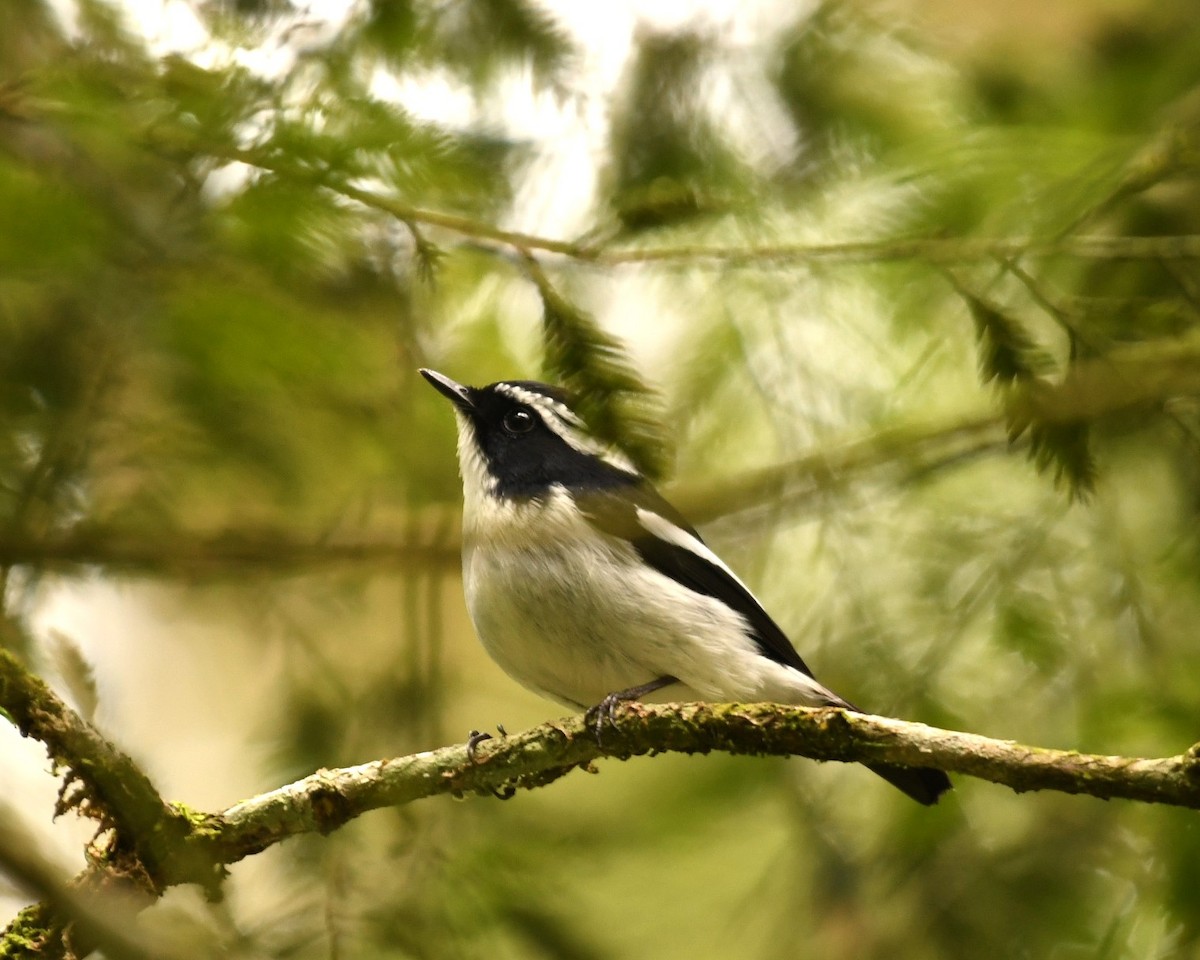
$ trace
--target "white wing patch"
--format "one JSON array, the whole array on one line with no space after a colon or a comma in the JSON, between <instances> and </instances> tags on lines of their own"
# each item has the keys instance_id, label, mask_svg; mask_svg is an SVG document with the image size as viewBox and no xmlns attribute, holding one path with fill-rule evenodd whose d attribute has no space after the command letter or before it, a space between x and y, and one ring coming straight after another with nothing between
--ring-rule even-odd
<instances>
[{"instance_id":1,"label":"white wing patch","mask_svg":"<svg viewBox=\"0 0 1200 960\"><path fill-rule=\"evenodd\" d=\"M633 463L619 450L603 444L590 435L583 420L564 404L544 394L505 382L496 383L496 390L535 410L547 427L574 449L590 456L594 456L617 468L635 475L639 472Z\"/></svg>"},{"instance_id":2,"label":"white wing patch","mask_svg":"<svg viewBox=\"0 0 1200 960\"><path fill-rule=\"evenodd\" d=\"M690 533L653 511L638 506L636 513L638 523L652 535L659 539L686 550L720 569L744 589L761 606L758 600L746 585L712 550Z\"/></svg>"}]
</instances>

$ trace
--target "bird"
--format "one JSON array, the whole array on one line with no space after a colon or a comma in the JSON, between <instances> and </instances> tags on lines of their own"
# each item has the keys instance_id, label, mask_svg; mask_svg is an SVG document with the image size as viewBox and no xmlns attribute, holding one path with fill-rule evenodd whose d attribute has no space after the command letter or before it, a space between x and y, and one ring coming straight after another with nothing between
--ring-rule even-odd
<instances>
[{"instance_id":1,"label":"bird","mask_svg":"<svg viewBox=\"0 0 1200 960\"><path fill-rule=\"evenodd\" d=\"M532 380L504 380L480 387L466 386L432 369L420 368L421 375L453 405L457 427L457 450L463 490L462 566L465 601L475 630L486 651L511 678L530 690L571 709L597 711L600 721L622 701L774 702L862 711L820 683L755 595L620 450L592 435L563 388ZM944 771L873 763L866 766L921 804L932 805L952 785Z\"/></svg>"}]
</instances>

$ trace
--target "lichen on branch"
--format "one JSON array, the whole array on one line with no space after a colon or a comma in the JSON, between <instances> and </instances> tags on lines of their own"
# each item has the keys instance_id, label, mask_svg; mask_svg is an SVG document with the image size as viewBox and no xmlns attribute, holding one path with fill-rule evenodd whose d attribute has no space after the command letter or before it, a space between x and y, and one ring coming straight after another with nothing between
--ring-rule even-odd
<instances>
[{"instance_id":1,"label":"lichen on branch","mask_svg":"<svg viewBox=\"0 0 1200 960\"><path fill-rule=\"evenodd\" d=\"M56 768L64 772L57 814L73 810L96 821L109 840L104 856L155 895L167 886L181 881L180 867L185 867L191 881L210 879L199 864L179 860L180 842L192 829L186 817L162 799L149 778L131 758L120 751L0 644L0 710L24 736L41 741ZM16 630L10 622L2 621L0 631Z\"/></svg>"}]
</instances>

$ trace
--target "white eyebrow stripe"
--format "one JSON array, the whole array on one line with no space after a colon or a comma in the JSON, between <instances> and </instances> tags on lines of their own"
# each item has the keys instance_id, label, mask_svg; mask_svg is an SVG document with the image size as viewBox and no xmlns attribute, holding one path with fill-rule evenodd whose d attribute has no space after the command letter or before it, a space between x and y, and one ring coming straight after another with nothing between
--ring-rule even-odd
<instances>
[{"instance_id":1,"label":"white eyebrow stripe","mask_svg":"<svg viewBox=\"0 0 1200 960\"><path fill-rule=\"evenodd\" d=\"M533 407L543 414L543 419L547 421L547 425L553 429L553 424L548 421L546 415L551 415L571 426L581 429L585 428L583 421L564 404L544 394L529 390L507 383L500 383L497 388L508 396L517 401Z\"/></svg>"},{"instance_id":2,"label":"white eyebrow stripe","mask_svg":"<svg viewBox=\"0 0 1200 960\"><path fill-rule=\"evenodd\" d=\"M617 449L604 445L590 435L583 420L563 403L547 395L506 382L496 384L496 389L518 402L526 404L538 412L544 424L570 446L579 452L596 457L619 469L636 475L640 473L632 461Z\"/></svg>"},{"instance_id":3,"label":"white eyebrow stripe","mask_svg":"<svg viewBox=\"0 0 1200 960\"><path fill-rule=\"evenodd\" d=\"M679 527L659 514L641 507L636 507L636 517L640 525L653 536L661 540L686 550L721 570L746 591L753 600L761 607L762 605L742 580L705 544L687 531Z\"/></svg>"}]
</instances>

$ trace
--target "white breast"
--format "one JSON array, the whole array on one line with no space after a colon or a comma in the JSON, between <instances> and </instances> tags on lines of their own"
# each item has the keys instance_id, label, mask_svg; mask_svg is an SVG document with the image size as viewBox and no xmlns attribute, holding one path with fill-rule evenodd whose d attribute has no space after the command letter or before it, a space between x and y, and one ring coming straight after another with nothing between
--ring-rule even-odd
<instances>
[{"instance_id":1,"label":"white breast","mask_svg":"<svg viewBox=\"0 0 1200 960\"><path fill-rule=\"evenodd\" d=\"M715 599L695 593L641 563L634 550L624 542L600 534L579 515L566 491L556 487L545 499L521 504L503 503L491 496L468 497L464 517L463 581L469 611L484 647L507 673L524 686L567 705L587 708L605 696L670 674L682 682L662 690L658 699L771 700L799 703L825 703L830 693L810 678L763 656L749 636L744 619Z\"/></svg>"}]
</instances>

